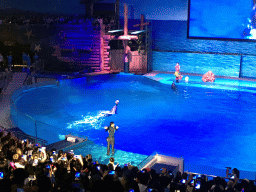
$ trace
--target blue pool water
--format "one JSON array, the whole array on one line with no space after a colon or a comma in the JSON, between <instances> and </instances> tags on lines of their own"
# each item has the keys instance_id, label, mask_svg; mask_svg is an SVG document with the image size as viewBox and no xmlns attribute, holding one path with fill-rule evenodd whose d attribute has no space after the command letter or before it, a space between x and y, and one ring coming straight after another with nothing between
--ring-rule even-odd
<instances>
[{"instance_id":1,"label":"blue pool water","mask_svg":"<svg viewBox=\"0 0 256 192\"><path fill-rule=\"evenodd\" d=\"M192 163L222 168L227 166L236 167L242 170L255 170L256 166L255 162L256 154L255 141L256 118L256 83L249 81L241 81L229 79L217 79L215 83L201 83L201 77L191 76L188 83L183 81L177 85L177 91L172 91L171 86L174 76L169 74L151 74L146 77L133 75L119 74L115 75L103 75L95 77L61 81L60 86L54 86L42 87L28 91L20 96L15 103L18 113L24 113L40 122L52 125L40 133L43 138L47 137L50 143L61 139L64 134L71 133L82 137L86 136L100 146L105 147L107 134L104 130L104 126L108 126L112 120L120 127L116 134L116 143L115 147L117 150L149 155L156 151L160 153L172 156L183 157L187 163ZM116 99L120 100L118 107L118 114L108 117L103 117L100 113L111 109ZM29 131L29 126L23 126Z\"/></svg>"}]
</instances>

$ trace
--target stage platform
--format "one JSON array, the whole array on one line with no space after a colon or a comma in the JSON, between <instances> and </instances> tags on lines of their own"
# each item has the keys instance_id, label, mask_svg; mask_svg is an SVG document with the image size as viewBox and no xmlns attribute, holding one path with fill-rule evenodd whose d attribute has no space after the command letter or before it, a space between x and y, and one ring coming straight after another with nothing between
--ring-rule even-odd
<instances>
[{"instance_id":1,"label":"stage platform","mask_svg":"<svg viewBox=\"0 0 256 192\"><path fill-rule=\"evenodd\" d=\"M216 76L215 82L211 83L212 82L203 82L202 79L202 75L197 74L181 73L182 77L183 76L182 80L180 80L177 84L175 80L174 72L159 72L155 71L144 75L146 77L164 84L168 84L170 85L174 82L178 88L179 86L186 87L184 86L190 87L198 87L216 89L221 89L237 91L242 91L255 93L256 91L256 79L242 78L228 77L220 76ZM185 81L185 77L188 77L188 81Z\"/></svg>"}]
</instances>

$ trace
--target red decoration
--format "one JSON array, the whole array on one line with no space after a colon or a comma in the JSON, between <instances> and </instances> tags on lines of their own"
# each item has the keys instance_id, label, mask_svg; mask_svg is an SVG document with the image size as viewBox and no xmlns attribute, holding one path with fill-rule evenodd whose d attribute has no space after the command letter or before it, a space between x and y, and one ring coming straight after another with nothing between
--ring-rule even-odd
<instances>
[{"instance_id":1,"label":"red decoration","mask_svg":"<svg viewBox=\"0 0 256 192\"><path fill-rule=\"evenodd\" d=\"M204 74L202 78L203 82L214 82L215 80L215 76L212 71L209 71L205 74Z\"/></svg>"}]
</instances>

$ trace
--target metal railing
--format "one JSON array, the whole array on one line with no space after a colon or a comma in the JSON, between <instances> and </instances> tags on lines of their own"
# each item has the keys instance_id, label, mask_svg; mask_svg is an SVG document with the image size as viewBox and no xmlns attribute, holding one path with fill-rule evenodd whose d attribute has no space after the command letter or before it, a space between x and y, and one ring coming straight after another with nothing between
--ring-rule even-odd
<instances>
[{"instance_id":1,"label":"metal railing","mask_svg":"<svg viewBox=\"0 0 256 192\"><path fill-rule=\"evenodd\" d=\"M22 112L18 110L15 104L15 101L19 98L24 94L25 94L31 89L35 89L39 87L46 86L57 86L57 81L55 80L51 80L53 81L47 81L29 85L23 87L15 91L11 98L10 109L11 107L11 117L10 117L14 126L18 127L22 130L28 135L33 136L30 138L37 140L37 141L41 141L42 140L38 138L46 139L47 138L48 143L52 143L58 141L59 141L59 136L60 134L64 135L70 133L70 132L64 130L58 127L58 128L49 124L40 121L35 119L27 114Z\"/></svg>"},{"instance_id":2,"label":"metal railing","mask_svg":"<svg viewBox=\"0 0 256 192\"><path fill-rule=\"evenodd\" d=\"M27 139L30 141L28 142L35 143L39 143L43 146L46 146L48 142L46 140L32 136L33 135L29 135L17 130L18 131L14 131L11 129L9 130L7 130L7 131L12 133L14 136L20 140L24 140Z\"/></svg>"}]
</instances>

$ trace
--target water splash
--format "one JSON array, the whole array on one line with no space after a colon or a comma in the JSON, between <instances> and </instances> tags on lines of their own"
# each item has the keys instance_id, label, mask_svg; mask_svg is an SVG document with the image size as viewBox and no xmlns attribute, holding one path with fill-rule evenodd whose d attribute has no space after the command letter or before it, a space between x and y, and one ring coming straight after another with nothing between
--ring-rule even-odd
<instances>
[{"instance_id":1,"label":"water splash","mask_svg":"<svg viewBox=\"0 0 256 192\"><path fill-rule=\"evenodd\" d=\"M82 128L83 130L100 129L102 128L102 125L105 120L106 116L106 113L107 115L109 111L99 111L94 115L89 113L89 114L85 116L82 116L82 119L74 121L70 123L66 123L68 124L67 129L80 129Z\"/></svg>"},{"instance_id":2,"label":"water splash","mask_svg":"<svg viewBox=\"0 0 256 192\"><path fill-rule=\"evenodd\" d=\"M61 140L65 140L65 135L63 135L59 134L59 139Z\"/></svg>"}]
</instances>

